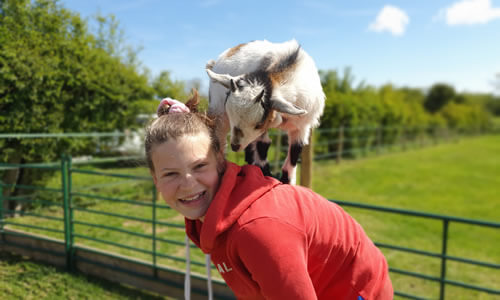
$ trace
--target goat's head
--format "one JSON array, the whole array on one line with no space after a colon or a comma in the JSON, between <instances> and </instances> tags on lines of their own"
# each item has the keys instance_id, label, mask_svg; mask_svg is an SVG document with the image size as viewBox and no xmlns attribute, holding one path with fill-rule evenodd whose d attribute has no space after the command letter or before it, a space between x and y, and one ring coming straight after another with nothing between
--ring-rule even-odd
<instances>
[{"instance_id":1,"label":"goat's head","mask_svg":"<svg viewBox=\"0 0 500 300\"><path fill-rule=\"evenodd\" d=\"M278 126L281 122L281 113L292 115L300 115L306 113L306 111L290 103L272 91L272 86L268 86L258 80L247 74L236 76L231 76L227 74L219 74L207 69L207 73L212 80L224 86L227 90L225 102L225 110L230 123L231 133L231 147L233 151L239 151L243 149L270 128Z\"/></svg>"}]
</instances>

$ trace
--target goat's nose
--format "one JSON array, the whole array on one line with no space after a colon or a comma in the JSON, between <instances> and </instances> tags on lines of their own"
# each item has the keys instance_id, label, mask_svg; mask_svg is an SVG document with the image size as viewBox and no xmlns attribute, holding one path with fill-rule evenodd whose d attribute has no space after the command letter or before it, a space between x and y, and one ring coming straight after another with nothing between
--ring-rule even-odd
<instances>
[{"instance_id":1,"label":"goat's nose","mask_svg":"<svg viewBox=\"0 0 500 300\"><path fill-rule=\"evenodd\" d=\"M239 151L240 147L240 145L238 144L231 144L231 149L235 152Z\"/></svg>"}]
</instances>

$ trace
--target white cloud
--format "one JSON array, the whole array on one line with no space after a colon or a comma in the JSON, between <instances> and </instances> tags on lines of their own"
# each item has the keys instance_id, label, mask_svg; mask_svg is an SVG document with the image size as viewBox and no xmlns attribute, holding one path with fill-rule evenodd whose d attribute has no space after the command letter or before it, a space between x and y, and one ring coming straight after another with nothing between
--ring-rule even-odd
<instances>
[{"instance_id":1,"label":"white cloud","mask_svg":"<svg viewBox=\"0 0 500 300\"><path fill-rule=\"evenodd\" d=\"M369 26L369 30L377 32L381 32L388 31L397 36L403 35L409 22L409 18L405 11L393 6L389 5L385 5L382 9L377 16L375 21Z\"/></svg>"},{"instance_id":2,"label":"white cloud","mask_svg":"<svg viewBox=\"0 0 500 300\"><path fill-rule=\"evenodd\" d=\"M465 25L478 24L482 23L483 24L493 20L493 19L500 18L500 8L493 8L490 0L463 0L453 4L445 9L445 15L446 23L451 26L465 24Z\"/></svg>"}]
</instances>

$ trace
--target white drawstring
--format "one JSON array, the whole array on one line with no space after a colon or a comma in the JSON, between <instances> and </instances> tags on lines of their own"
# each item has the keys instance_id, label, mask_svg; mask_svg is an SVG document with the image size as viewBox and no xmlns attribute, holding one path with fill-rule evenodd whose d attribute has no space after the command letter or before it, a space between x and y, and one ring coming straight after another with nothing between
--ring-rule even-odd
<instances>
[{"instance_id":1,"label":"white drawstring","mask_svg":"<svg viewBox=\"0 0 500 300\"><path fill-rule=\"evenodd\" d=\"M186 250L186 269L184 287L184 294L185 300L190 300L191 285L190 280L190 241L188 236L187 233L185 238Z\"/></svg>"},{"instance_id":2,"label":"white drawstring","mask_svg":"<svg viewBox=\"0 0 500 300\"><path fill-rule=\"evenodd\" d=\"M190 300L191 285L190 280L190 242L189 238L186 233L185 241L186 251L186 269L184 287L184 294L185 300ZM207 283L208 299L213 300L213 293L211 275L211 259L210 254L205 254L205 260L207 276Z\"/></svg>"},{"instance_id":3,"label":"white drawstring","mask_svg":"<svg viewBox=\"0 0 500 300\"><path fill-rule=\"evenodd\" d=\"M206 264L207 280L208 298L210 300L214 299L213 298L212 284L211 275L211 259L210 254L206 254L205 256L206 260Z\"/></svg>"}]
</instances>

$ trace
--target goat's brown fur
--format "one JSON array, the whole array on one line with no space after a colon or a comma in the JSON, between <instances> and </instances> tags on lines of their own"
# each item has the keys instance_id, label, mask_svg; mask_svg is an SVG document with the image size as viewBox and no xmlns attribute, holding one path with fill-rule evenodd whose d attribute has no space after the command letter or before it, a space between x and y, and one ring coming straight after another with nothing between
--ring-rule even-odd
<instances>
[{"instance_id":1,"label":"goat's brown fur","mask_svg":"<svg viewBox=\"0 0 500 300\"><path fill-rule=\"evenodd\" d=\"M296 69L298 65L298 59L296 59L298 52L298 48L295 56L291 55L292 59L294 60L289 60L289 58L286 58L291 62L290 64L286 64L284 68L280 66L276 67L277 63L269 68L269 77L271 81L273 86L281 85L285 84L291 73L295 72Z\"/></svg>"},{"instance_id":2,"label":"goat's brown fur","mask_svg":"<svg viewBox=\"0 0 500 300\"><path fill-rule=\"evenodd\" d=\"M230 57L237 53L240 49L242 47L246 45L246 43L241 43L243 44L240 44L230 49L226 55L226 57Z\"/></svg>"}]
</instances>

